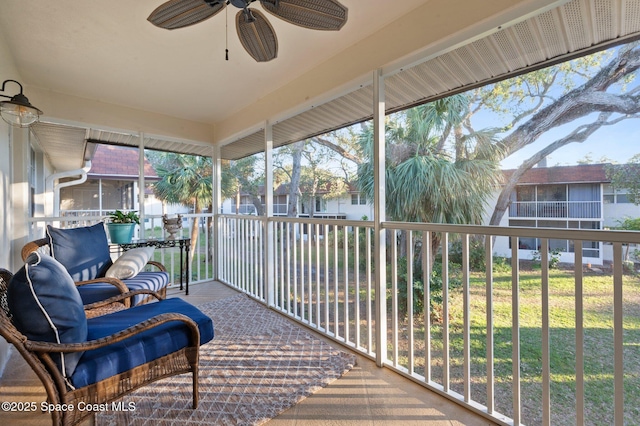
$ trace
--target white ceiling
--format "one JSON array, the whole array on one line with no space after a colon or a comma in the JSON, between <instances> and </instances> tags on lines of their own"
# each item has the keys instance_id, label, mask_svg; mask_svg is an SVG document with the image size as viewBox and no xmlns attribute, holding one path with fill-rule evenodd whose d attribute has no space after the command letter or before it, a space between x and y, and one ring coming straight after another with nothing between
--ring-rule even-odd
<instances>
[{"instance_id":1,"label":"white ceiling","mask_svg":"<svg viewBox=\"0 0 640 426\"><path fill-rule=\"evenodd\" d=\"M279 101L290 87L301 89L298 83L330 66L357 68L345 58L345 52L366 52L360 56L368 73L384 65L388 110L396 110L459 90L626 39L640 35L640 0L513 0L530 12L504 12L511 17L495 26L477 21L483 32L466 35L447 50L433 50L426 40L437 41L448 29L436 27L443 15L462 22L462 12L468 14L464 25L471 26L477 16L459 9L467 0L341 0L349 9L348 22L340 32L320 32L296 27L268 14L279 40L279 57L269 63L257 63L242 49L233 27L235 7L228 7L230 61L225 61L225 12L192 27L169 31L156 28L145 19L164 0L140 0L84 1L0 0L0 33L27 88L102 102L97 107L115 105L189 120L213 127L264 106ZM86 138L137 146L143 133L146 147L211 156L211 143L142 131L133 120L130 127L109 129L70 122L35 125L33 133L57 171L81 168ZM304 94L296 93L293 113L272 120L275 147L371 117L372 88L369 80L308 106L297 104ZM225 140L221 150L222 158L235 159L264 149L263 129L249 127L236 137ZM378 61L376 46L387 43L379 50L409 52L407 57L393 56L388 63ZM421 31L403 39L405 21L412 21ZM395 39L380 38L390 27L395 29ZM500 0L482 0L489 7ZM431 27L436 32L428 39ZM423 24L424 17L432 24Z\"/></svg>"},{"instance_id":2,"label":"white ceiling","mask_svg":"<svg viewBox=\"0 0 640 426\"><path fill-rule=\"evenodd\" d=\"M234 22L237 8L230 6L210 19L190 27L170 31L158 28L147 21L148 15L165 0L120 0L98 1L58 0L0 0L0 28L22 77L28 84L46 90L196 121L213 124L242 109L415 8L430 0L340 0L349 10L347 24L338 32L309 30L295 26L266 13L278 37L279 53L276 59L267 63L256 63L243 49L237 37ZM225 61L225 39L228 33L229 60ZM261 8L257 1L252 7Z\"/></svg>"}]
</instances>

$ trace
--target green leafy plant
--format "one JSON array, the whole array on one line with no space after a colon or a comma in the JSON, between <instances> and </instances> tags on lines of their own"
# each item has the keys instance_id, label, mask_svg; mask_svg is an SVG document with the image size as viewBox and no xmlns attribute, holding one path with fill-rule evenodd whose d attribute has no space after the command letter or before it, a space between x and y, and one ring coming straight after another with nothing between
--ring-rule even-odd
<instances>
[{"instance_id":1,"label":"green leafy plant","mask_svg":"<svg viewBox=\"0 0 640 426\"><path fill-rule=\"evenodd\" d=\"M557 269L559 265L560 261L560 255L563 251L559 249L554 249L549 252L549 256L548 263L550 269ZM540 251L535 251L532 255L532 261L536 267L540 267L542 255Z\"/></svg>"},{"instance_id":2,"label":"green leafy plant","mask_svg":"<svg viewBox=\"0 0 640 426\"><path fill-rule=\"evenodd\" d=\"M471 239L469 245L469 267L471 271L483 271L486 269L485 262L485 252L484 243L478 239ZM450 243L449 252L449 261L461 265L463 264L463 258L462 241L458 239Z\"/></svg>"},{"instance_id":3,"label":"green leafy plant","mask_svg":"<svg viewBox=\"0 0 640 426\"><path fill-rule=\"evenodd\" d=\"M111 223L122 223L120 224L128 223L132 223L139 224L140 220L138 215L136 211L130 211L126 213L120 210L115 210L115 211L107 213Z\"/></svg>"},{"instance_id":4,"label":"green leafy plant","mask_svg":"<svg viewBox=\"0 0 640 426\"><path fill-rule=\"evenodd\" d=\"M437 255L436 261L433 265L430 278L430 291L429 310L432 321L439 322L442 320L443 302L443 295L442 264L440 255ZM397 269L398 273L397 280L398 292L397 296L398 306L398 310L400 318L406 318L408 307L407 297L408 293L407 280L408 276L407 269L407 261L406 257L399 257L397 263ZM413 268L414 271L412 288L413 290L413 315L419 315L424 312L424 287L423 272L421 262L415 262ZM449 277L448 286L449 290L454 290L462 286L462 282L459 277L461 272L460 265L453 263L449 263ZM390 283L392 278L389 269L386 282ZM387 294L387 299L390 300L392 296L391 290Z\"/></svg>"}]
</instances>

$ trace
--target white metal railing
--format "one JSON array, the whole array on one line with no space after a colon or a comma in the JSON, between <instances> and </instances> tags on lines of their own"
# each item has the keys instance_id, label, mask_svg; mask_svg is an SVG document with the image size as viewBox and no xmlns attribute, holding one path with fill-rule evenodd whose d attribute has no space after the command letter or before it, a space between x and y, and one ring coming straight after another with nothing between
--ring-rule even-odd
<instances>
[{"instance_id":1,"label":"white metal railing","mask_svg":"<svg viewBox=\"0 0 640 426\"><path fill-rule=\"evenodd\" d=\"M219 244L219 279L256 298L266 302L269 290L265 286L265 227L270 226L273 232L273 272L274 282L272 306L304 324L370 356L374 354L373 313L372 237L373 225L369 222L323 219L274 218L268 221L263 217L227 215L220 215L219 220L220 239Z\"/></svg>"},{"instance_id":2,"label":"white metal railing","mask_svg":"<svg viewBox=\"0 0 640 426\"><path fill-rule=\"evenodd\" d=\"M640 339L640 314L637 310L637 279L624 272L624 246L628 243L640 244L640 233L573 229L518 228L386 222L381 225L387 236L386 293L381 301L372 282L375 273L373 223L356 221L221 215L219 219L219 279L263 301L293 319L371 358L376 358L376 330L381 326L386 330L387 344L379 363L501 424L595 424L598 418L622 426L635 420L640 399L637 378L640 374L640 356L632 351ZM613 245L613 264L605 271L584 273L582 241L596 241ZM574 241L576 264L561 272L563 279L548 267L552 257L548 241L560 239ZM530 270L518 256L518 239L533 237L541 239L539 270ZM493 249L496 238L508 238L511 248L511 259L494 259ZM557 319L557 306L569 303L571 318ZM591 328L593 316L603 316L604 330ZM569 351L570 366L558 362L558 352ZM597 278L599 297L594 303L592 280ZM381 325L377 309L385 309L387 321ZM485 265L480 271L472 269L479 261ZM610 348L610 356L604 355L603 348ZM274 251L272 257L266 256L268 248ZM273 241L266 241L266 235L273 235ZM498 273L498 267L509 269Z\"/></svg>"},{"instance_id":3,"label":"white metal railing","mask_svg":"<svg viewBox=\"0 0 640 426\"><path fill-rule=\"evenodd\" d=\"M264 240L263 236L264 218L250 215L220 215L218 221L219 238L218 245L218 279L232 285L240 290L250 294L265 302L265 283L263 270L264 264Z\"/></svg>"},{"instance_id":4,"label":"white metal railing","mask_svg":"<svg viewBox=\"0 0 640 426\"><path fill-rule=\"evenodd\" d=\"M199 221L198 241L192 241L191 250L193 257L190 267L190 283L209 281L214 278L213 267L214 267L211 231L213 214L182 214L185 219L183 230L183 236L191 238L191 228L194 217ZM29 218L29 236L23 243L44 237L47 224L59 228L72 228L93 225L104 221L105 217L101 215L93 215L77 212L73 212L72 214L58 217L36 218ZM172 282L171 286L179 286L180 278L180 254L177 248L167 248L156 251L156 260L160 261L167 268ZM142 238L141 226L144 226L144 238L166 238L163 228L162 215L147 215L144 222L135 228L134 239ZM114 247L113 258L117 257L118 254Z\"/></svg>"},{"instance_id":5,"label":"white metal railing","mask_svg":"<svg viewBox=\"0 0 640 426\"><path fill-rule=\"evenodd\" d=\"M384 298L377 294L374 283L375 271L374 223L367 221L226 215L217 215L213 226L207 226L213 215L185 215L189 225L195 216L201 225L192 265L192 282L218 279L260 300L294 320L463 405L502 424L594 424L594 411L608 423L629 424L636 419L639 402L640 355L636 350L640 340L639 280L625 271L634 258L627 246L640 244L640 232L534 228L512 228L412 223L384 222L380 226L387 235ZM567 239L575 246L575 266L566 268L562 283L548 265L553 256L549 241ZM594 241L611 248L613 263L586 274L582 266L585 241ZM31 239L43 237L45 224L63 227L91 225L104 217L31 218ZM540 267L534 271L519 258L519 239L536 238L540 241ZM494 258L496 239L507 239L511 248L511 259ZM179 272L179 254L162 251L163 261L173 275ZM161 217L147 217L145 233L150 237L162 225ZM382 327L387 342L380 359L376 358L378 327ZM558 320L558 306L570 303L572 318ZM211 252L213 229L218 234L216 249L217 277ZM570 366L558 364L558 352L570 351ZM593 317L605 318L594 328ZM569 393L558 394L558 388L571 388ZM595 409L593 399L603 396ZM481 270L473 267L479 262L485 265ZM572 285L566 287L567 275Z\"/></svg>"},{"instance_id":6,"label":"white metal railing","mask_svg":"<svg viewBox=\"0 0 640 426\"><path fill-rule=\"evenodd\" d=\"M517 202L513 201L510 205L509 210L509 216L512 218L553 218L600 219L602 215L601 201L545 201L535 202L537 201L525 202L521 201Z\"/></svg>"}]
</instances>

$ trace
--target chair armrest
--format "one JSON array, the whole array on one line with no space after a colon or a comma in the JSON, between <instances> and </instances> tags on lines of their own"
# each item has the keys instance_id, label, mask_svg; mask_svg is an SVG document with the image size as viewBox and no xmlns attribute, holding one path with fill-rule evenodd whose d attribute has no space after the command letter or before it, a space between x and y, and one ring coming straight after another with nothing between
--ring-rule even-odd
<instances>
[{"instance_id":1,"label":"chair armrest","mask_svg":"<svg viewBox=\"0 0 640 426\"><path fill-rule=\"evenodd\" d=\"M90 280L81 281L75 282L75 285L79 287L84 285L97 283L110 284L116 287L119 291L122 294L126 293L130 291L127 285L121 280L116 278L110 277L101 277L103 278L98 278ZM130 302L126 300L123 302L127 308L130 306Z\"/></svg>"},{"instance_id":2,"label":"chair armrest","mask_svg":"<svg viewBox=\"0 0 640 426\"><path fill-rule=\"evenodd\" d=\"M190 318L185 315L177 313L164 313L148 319L112 335L86 342L61 344L47 342L26 340L24 344L27 349L31 351L43 353L68 353L81 352L101 348L121 341L168 322L175 321L180 321L186 324L189 328L191 340L191 346L197 347L200 342L200 333L197 324Z\"/></svg>"},{"instance_id":3,"label":"chair armrest","mask_svg":"<svg viewBox=\"0 0 640 426\"><path fill-rule=\"evenodd\" d=\"M151 265L156 267L157 268L162 272L166 272L167 271L165 266L161 263L156 261L151 260L147 262L147 265Z\"/></svg>"},{"instance_id":4,"label":"chair armrest","mask_svg":"<svg viewBox=\"0 0 640 426\"><path fill-rule=\"evenodd\" d=\"M125 301L130 298L139 294L149 294L155 297L159 301L164 299L160 294L154 291L147 289L138 289L140 290L129 291L125 293L120 294L104 300L85 305L84 306L85 310L90 309L94 309L111 304L116 302Z\"/></svg>"},{"instance_id":5,"label":"chair armrest","mask_svg":"<svg viewBox=\"0 0 640 426\"><path fill-rule=\"evenodd\" d=\"M25 261L26 259L32 252L37 251L41 247L49 244L49 238L42 238L29 242L22 247L21 254L22 260Z\"/></svg>"},{"instance_id":6,"label":"chair armrest","mask_svg":"<svg viewBox=\"0 0 640 426\"><path fill-rule=\"evenodd\" d=\"M129 291L128 286L121 280L117 278L109 277L102 277L94 279L90 280L80 281L75 282L75 286L81 286L89 284L101 283L106 284L110 284L118 288L121 293L125 293Z\"/></svg>"}]
</instances>

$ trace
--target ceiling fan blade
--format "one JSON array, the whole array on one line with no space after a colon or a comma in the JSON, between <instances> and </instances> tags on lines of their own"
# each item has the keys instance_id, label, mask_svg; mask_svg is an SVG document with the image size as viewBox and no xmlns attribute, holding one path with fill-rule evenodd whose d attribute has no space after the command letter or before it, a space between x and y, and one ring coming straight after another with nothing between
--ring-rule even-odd
<instances>
[{"instance_id":1,"label":"ceiling fan blade","mask_svg":"<svg viewBox=\"0 0 640 426\"><path fill-rule=\"evenodd\" d=\"M264 9L276 16L295 25L310 29L323 30L340 30L347 20L348 9L336 0L259 0Z\"/></svg>"},{"instance_id":2,"label":"ceiling fan blade","mask_svg":"<svg viewBox=\"0 0 640 426\"><path fill-rule=\"evenodd\" d=\"M156 26L169 30L186 27L195 24L199 23L213 16L222 10L226 5L224 0L169 0L161 5L152 12L147 19Z\"/></svg>"},{"instance_id":3,"label":"ceiling fan blade","mask_svg":"<svg viewBox=\"0 0 640 426\"><path fill-rule=\"evenodd\" d=\"M236 25L239 38L246 51L258 62L267 62L277 57L278 44L276 35L271 25L263 14L256 10L247 8L238 12L236 16Z\"/></svg>"}]
</instances>

